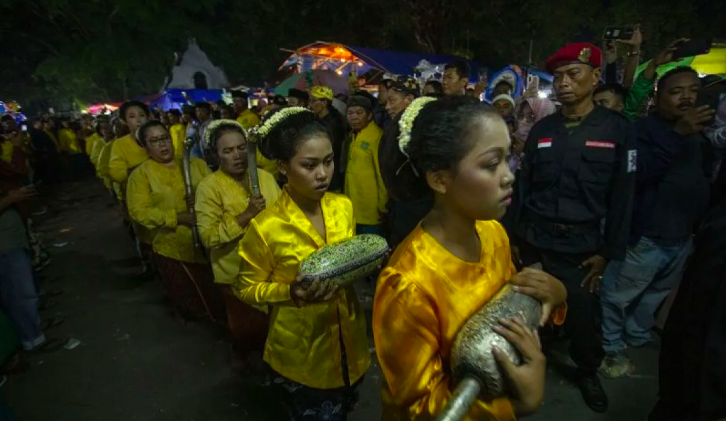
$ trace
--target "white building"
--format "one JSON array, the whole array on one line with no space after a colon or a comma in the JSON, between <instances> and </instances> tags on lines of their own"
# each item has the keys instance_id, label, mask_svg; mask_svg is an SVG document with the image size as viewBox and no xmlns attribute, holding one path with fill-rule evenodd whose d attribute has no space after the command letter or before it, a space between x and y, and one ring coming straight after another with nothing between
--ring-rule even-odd
<instances>
[{"instance_id":1,"label":"white building","mask_svg":"<svg viewBox=\"0 0 726 421\"><path fill-rule=\"evenodd\" d=\"M189 41L188 47L180 59L175 52L175 65L172 69L170 81L168 76L165 82L164 90L169 89L223 89L229 87L229 83L225 73L220 67L215 66L197 44L195 39L191 38Z\"/></svg>"}]
</instances>

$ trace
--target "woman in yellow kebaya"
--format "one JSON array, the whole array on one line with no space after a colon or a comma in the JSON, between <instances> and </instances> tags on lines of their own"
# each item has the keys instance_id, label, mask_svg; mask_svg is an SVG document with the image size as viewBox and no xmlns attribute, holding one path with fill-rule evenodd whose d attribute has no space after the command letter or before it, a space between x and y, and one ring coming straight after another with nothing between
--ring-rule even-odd
<instances>
[{"instance_id":1,"label":"woman in yellow kebaya","mask_svg":"<svg viewBox=\"0 0 726 421\"><path fill-rule=\"evenodd\" d=\"M355 398L355 391L370 363L365 318L353 288L337 290L324 280L318 280L307 290L298 281L298 269L301 261L320 247L352 237L356 231L352 203L347 197L327 192L334 172L332 145L325 129L312 112L301 107L284 107L269 113L257 129L260 151L268 158L276 161L280 171L288 180L279 199L251 221L240 245L241 264L239 276L233 287L238 297L250 304L270 307L270 327L264 351L264 359L276 374L275 385L280 386L291 420L344 420Z\"/></svg>"},{"instance_id":2,"label":"woman in yellow kebaya","mask_svg":"<svg viewBox=\"0 0 726 421\"><path fill-rule=\"evenodd\" d=\"M102 148L98 156L96 165L98 177L102 179L106 187L112 194L115 200L122 196L121 188L120 184L112 180L109 174L109 165L113 143L120 138L126 136L128 133L128 127L118 118L113 118L111 122L113 133L113 138L106 143ZM121 213L125 214L125 211Z\"/></svg>"},{"instance_id":3,"label":"woman in yellow kebaya","mask_svg":"<svg viewBox=\"0 0 726 421\"><path fill-rule=\"evenodd\" d=\"M441 412L456 385L451 378L450 358L452 345L458 331L468 318L490 300L505 283L511 282L516 290L532 295L543 302L545 321L556 306L554 321L560 324L564 318L565 288L559 281L541 271L526 269L518 275L513 265L507 235L496 219L503 217L511 197L514 178L506 162L509 140L506 124L492 109L476 100L463 97L421 98L414 101L398 119L400 132L394 149L384 152L401 155L394 166L381 168L394 183L387 186L391 196L406 200L415 200L427 195L434 196L434 207L397 248L388 265L379 276L374 304L373 327L377 354L384 376L382 384L383 420L430 420ZM497 330L521 352L524 362L519 368L499 354L495 355L508 377L512 392L510 396L488 402L476 401L465 420L510 420L535 412L541 403L544 388L545 362L536 333L531 331L517 319L503 320Z\"/></svg>"},{"instance_id":4,"label":"woman in yellow kebaya","mask_svg":"<svg viewBox=\"0 0 726 421\"><path fill-rule=\"evenodd\" d=\"M148 108L144 103L137 101L127 101L119 108L119 116L121 120L129 129L129 134L117 139L114 143L111 153L109 165L109 174L112 180L120 184L125 183L132 170L148 159L148 154L145 148L141 146L136 136L139 127L149 119L150 112Z\"/></svg>"},{"instance_id":5,"label":"woman in yellow kebaya","mask_svg":"<svg viewBox=\"0 0 726 421\"><path fill-rule=\"evenodd\" d=\"M220 290L213 285L213 276L203 251L194 247L191 228L196 222L188 209L188 203L193 201L193 197L186 197L181 161L175 160L171 136L161 121L151 120L141 125L136 137L147 152L150 158L136 168L128 179L126 195L130 217L137 223L145 227L151 233L154 258L168 296L182 316L193 317L208 315L217 320L225 316ZM191 179L194 189L210 172L204 161L197 159L191 159Z\"/></svg>"},{"instance_id":6,"label":"woman in yellow kebaya","mask_svg":"<svg viewBox=\"0 0 726 421\"><path fill-rule=\"evenodd\" d=\"M219 164L219 169L201 182L197 188L195 206L200 237L210 255L215 281L221 287L225 300L228 326L232 336L233 352L233 368L237 371L245 371L259 367L268 328L268 317L264 312L241 301L234 294L230 286L238 275L241 260L238 250L239 243L253 218L261 211L276 201L280 195L280 190L274 177L263 169L258 169L261 196L252 196L249 184L246 149L248 140L240 123L233 120L214 120L206 129L207 143L213 156Z\"/></svg>"}]
</instances>

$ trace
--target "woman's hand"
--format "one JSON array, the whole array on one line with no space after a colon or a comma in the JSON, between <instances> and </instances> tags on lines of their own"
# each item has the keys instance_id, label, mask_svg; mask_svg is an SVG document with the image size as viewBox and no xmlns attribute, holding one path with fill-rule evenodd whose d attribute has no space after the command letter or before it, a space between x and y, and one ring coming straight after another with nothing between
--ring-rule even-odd
<instances>
[{"instance_id":1,"label":"woman's hand","mask_svg":"<svg viewBox=\"0 0 726 421\"><path fill-rule=\"evenodd\" d=\"M522 364L517 366L499 348L494 348L493 353L496 359L504 371L509 383L511 394L510 398L516 414L522 416L532 414L538 410L542 402L545 386L546 359L541 350L541 346L537 332L531 330L518 318L500 320L501 326L494 327L495 331L501 335L519 351L522 357Z\"/></svg>"},{"instance_id":2,"label":"woman's hand","mask_svg":"<svg viewBox=\"0 0 726 421\"><path fill-rule=\"evenodd\" d=\"M248 215L250 219L254 218L258 214L266 208L266 203L264 197L260 196L251 197L247 208L245 211Z\"/></svg>"},{"instance_id":3,"label":"woman's hand","mask_svg":"<svg viewBox=\"0 0 726 421\"><path fill-rule=\"evenodd\" d=\"M296 306L300 307L303 303L322 302L327 301L333 298L339 288L327 280L318 278L315 278L310 286L306 288L302 285L303 275L298 275L291 287L290 292L291 297Z\"/></svg>"},{"instance_id":4,"label":"woman's hand","mask_svg":"<svg viewBox=\"0 0 726 421\"><path fill-rule=\"evenodd\" d=\"M552 310L564 303L567 298L567 292L565 286L557 279L541 270L527 267L513 277L510 281L513 290L530 296L538 300L542 303L542 317L540 321L541 327L549 320Z\"/></svg>"}]
</instances>

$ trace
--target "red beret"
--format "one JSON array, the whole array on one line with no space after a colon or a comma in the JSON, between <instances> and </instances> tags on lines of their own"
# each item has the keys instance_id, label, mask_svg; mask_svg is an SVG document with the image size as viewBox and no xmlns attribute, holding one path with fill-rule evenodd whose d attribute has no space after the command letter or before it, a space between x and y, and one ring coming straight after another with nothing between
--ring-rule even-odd
<instances>
[{"instance_id":1,"label":"red beret","mask_svg":"<svg viewBox=\"0 0 726 421\"><path fill-rule=\"evenodd\" d=\"M602 61L602 51L594 45L589 43L571 43L562 48L553 55L549 57L546 63L545 68L547 72L552 73L559 67L569 64L578 63L588 64L595 68L601 67Z\"/></svg>"}]
</instances>

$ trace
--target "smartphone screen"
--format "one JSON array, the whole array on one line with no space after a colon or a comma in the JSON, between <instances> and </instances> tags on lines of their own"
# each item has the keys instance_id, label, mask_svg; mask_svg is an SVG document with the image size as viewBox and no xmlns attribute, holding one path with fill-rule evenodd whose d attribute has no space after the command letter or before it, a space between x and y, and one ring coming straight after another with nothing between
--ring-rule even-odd
<instances>
[{"instance_id":1,"label":"smartphone screen","mask_svg":"<svg viewBox=\"0 0 726 421\"><path fill-rule=\"evenodd\" d=\"M627 40L632 38L634 31L634 27L606 27L603 38L605 40Z\"/></svg>"},{"instance_id":2,"label":"smartphone screen","mask_svg":"<svg viewBox=\"0 0 726 421\"><path fill-rule=\"evenodd\" d=\"M539 89L539 77L535 75L531 74L530 73L527 77L527 85L526 90L531 91L531 90L536 91L540 90Z\"/></svg>"}]
</instances>

